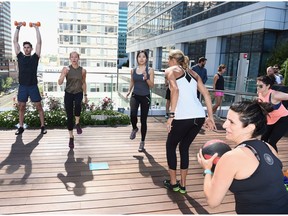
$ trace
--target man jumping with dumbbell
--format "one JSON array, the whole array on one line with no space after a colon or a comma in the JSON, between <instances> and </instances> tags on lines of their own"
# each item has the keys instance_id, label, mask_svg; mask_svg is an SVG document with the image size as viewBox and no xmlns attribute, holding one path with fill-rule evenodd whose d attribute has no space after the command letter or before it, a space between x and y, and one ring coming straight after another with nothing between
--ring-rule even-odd
<instances>
[{"instance_id":1,"label":"man jumping with dumbbell","mask_svg":"<svg viewBox=\"0 0 288 216\"><path fill-rule=\"evenodd\" d=\"M36 23L32 23L32 27L34 27L36 31L36 35L37 41L35 53L31 55L33 49L31 43L27 41L23 43L23 47L24 55L20 50L20 46L18 42L19 38L19 33L21 26L25 26L27 24L24 22L15 22L16 28L13 41L14 45L14 49L18 59L19 81L18 95L17 97L18 101L19 117L19 127L15 134L16 135L22 134L24 131L23 122L24 124L24 117L26 106L26 102L28 101L28 97L30 97L30 100L34 103L39 114L41 125L41 133L46 134L47 132L44 126L44 113L41 102L41 98L37 83L38 83L37 76L37 69L41 51L41 47L42 43L39 29L39 25Z\"/></svg>"}]
</instances>

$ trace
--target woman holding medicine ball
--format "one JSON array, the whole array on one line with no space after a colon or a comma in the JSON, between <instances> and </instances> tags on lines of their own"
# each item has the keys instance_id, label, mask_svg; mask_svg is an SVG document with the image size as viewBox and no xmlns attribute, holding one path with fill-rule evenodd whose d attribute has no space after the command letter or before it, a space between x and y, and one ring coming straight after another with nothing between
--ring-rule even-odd
<instances>
[{"instance_id":1,"label":"woman holding medicine ball","mask_svg":"<svg viewBox=\"0 0 288 216\"><path fill-rule=\"evenodd\" d=\"M245 101L232 104L228 112L226 121L223 126L226 130L226 139L234 142L238 145L232 150L224 154L218 162L213 175L211 171L212 163L217 156L215 153L210 159L206 160L202 155L201 148L197 155L199 163L204 170L204 191L209 207L215 207L220 205L229 189L235 195L235 210L237 214L271 214L288 213L288 194L284 185L282 169L282 164L277 155L275 149L268 144L256 138L265 132L266 128L266 117L272 110L272 106L266 103L256 101Z\"/></svg>"}]
</instances>

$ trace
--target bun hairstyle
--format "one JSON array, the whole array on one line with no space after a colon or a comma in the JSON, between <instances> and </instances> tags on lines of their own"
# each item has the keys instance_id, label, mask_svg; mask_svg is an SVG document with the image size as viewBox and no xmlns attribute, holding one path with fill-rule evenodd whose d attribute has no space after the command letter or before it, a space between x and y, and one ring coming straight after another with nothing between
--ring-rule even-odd
<instances>
[{"instance_id":1,"label":"bun hairstyle","mask_svg":"<svg viewBox=\"0 0 288 216\"><path fill-rule=\"evenodd\" d=\"M273 111L273 107L274 106L269 103L267 103L261 102L257 100L252 100L254 101L247 101L237 102L233 103L230 107L231 110L239 114L239 118L242 123L244 128L250 124L254 124L255 125L255 129L252 135L253 138L263 134L266 130L267 126L267 115L268 115L270 114L268 113Z\"/></svg>"},{"instance_id":2,"label":"bun hairstyle","mask_svg":"<svg viewBox=\"0 0 288 216\"><path fill-rule=\"evenodd\" d=\"M226 66L225 64L222 64L218 66L218 72L220 72L227 67Z\"/></svg>"},{"instance_id":3,"label":"bun hairstyle","mask_svg":"<svg viewBox=\"0 0 288 216\"><path fill-rule=\"evenodd\" d=\"M183 52L181 50L175 49L176 50L171 50L169 53L169 57L170 59L174 58L177 62L184 70L188 69L189 61L189 60L188 56L185 56Z\"/></svg>"},{"instance_id":4,"label":"bun hairstyle","mask_svg":"<svg viewBox=\"0 0 288 216\"><path fill-rule=\"evenodd\" d=\"M276 80L276 79L274 75L274 74L270 75L267 75L261 76L257 78L257 81L261 81L262 82L266 85L270 85L270 88L275 84Z\"/></svg>"}]
</instances>

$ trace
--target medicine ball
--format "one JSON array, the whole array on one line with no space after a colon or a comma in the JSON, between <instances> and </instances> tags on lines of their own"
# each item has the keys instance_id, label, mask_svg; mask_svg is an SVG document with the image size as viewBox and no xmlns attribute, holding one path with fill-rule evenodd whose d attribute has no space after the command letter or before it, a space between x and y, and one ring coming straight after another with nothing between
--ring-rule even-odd
<instances>
[{"instance_id":1,"label":"medicine ball","mask_svg":"<svg viewBox=\"0 0 288 216\"><path fill-rule=\"evenodd\" d=\"M212 139L214 140L207 141L202 147L202 153L205 159L209 159L210 158L216 153L218 153L218 156L214 159L213 164L211 171L214 172L215 167L218 161L223 154L231 150L230 146L223 141L218 139Z\"/></svg>"}]
</instances>

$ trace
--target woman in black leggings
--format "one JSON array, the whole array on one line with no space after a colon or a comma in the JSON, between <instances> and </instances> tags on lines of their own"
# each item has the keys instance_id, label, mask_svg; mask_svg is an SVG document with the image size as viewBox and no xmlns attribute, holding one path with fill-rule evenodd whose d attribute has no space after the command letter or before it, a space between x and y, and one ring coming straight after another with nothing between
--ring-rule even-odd
<instances>
[{"instance_id":1,"label":"woman in black leggings","mask_svg":"<svg viewBox=\"0 0 288 216\"><path fill-rule=\"evenodd\" d=\"M140 119L141 121L141 140L138 151L140 152L144 151L145 139L147 131L147 120L150 104L151 103L150 90L154 85L154 71L152 68L148 68L147 64L148 60L148 54L143 50L137 53L137 58L138 67L131 70L131 74L130 85L129 90L126 97L128 97L133 89L130 101L130 118L132 126L132 131L130 135L131 140L135 139L138 129L137 125L138 119L138 109L140 105L141 113Z\"/></svg>"},{"instance_id":2,"label":"woman in black leggings","mask_svg":"<svg viewBox=\"0 0 288 216\"><path fill-rule=\"evenodd\" d=\"M75 126L78 134L82 134L82 130L80 126L81 105L83 97L84 92L84 99L87 104L87 98L86 75L86 70L78 65L79 59L79 54L76 52L71 52L70 57L71 65L63 68L60 76L58 82L59 86L63 84L65 77L66 79L66 84L64 100L65 108L67 116L67 125L70 137L69 142L69 148L74 148L74 137L73 133L74 123L74 113L75 115Z\"/></svg>"},{"instance_id":3,"label":"woman in black leggings","mask_svg":"<svg viewBox=\"0 0 288 216\"><path fill-rule=\"evenodd\" d=\"M186 192L186 177L188 172L189 162L189 147L199 132L203 124L209 129L216 129L215 123L213 118L211 97L198 74L188 68L189 58L184 55L182 51L177 49L170 51L168 63L169 67L165 71L165 76L168 80L171 93L170 98L170 111L168 115L167 125L168 135L166 143L166 153L169 170L170 179L164 180L164 186L168 189L185 194ZM176 149L179 145L180 159L180 170L181 180L177 181L176 177L177 163ZM207 108L208 116L205 122L205 111L197 96L197 89L204 97Z\"/></svg>"}]
</instances>

